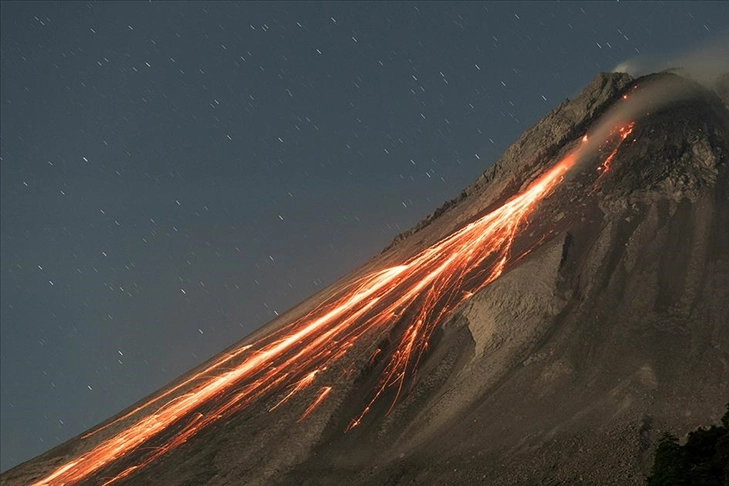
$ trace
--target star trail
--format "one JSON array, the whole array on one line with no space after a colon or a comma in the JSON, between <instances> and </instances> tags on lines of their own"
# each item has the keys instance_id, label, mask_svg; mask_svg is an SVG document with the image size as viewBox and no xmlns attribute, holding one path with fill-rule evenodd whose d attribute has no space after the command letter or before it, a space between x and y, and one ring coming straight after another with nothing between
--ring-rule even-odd
<instances>
[{"instance_id":1,"label":"star trail","mask_svg":"<svg viewBox=\"0 0 729 486\"><path fill-rule=\"evenodd\" d=\"M729 6L720 2L618 3L157 3L2 2L0 87L1 333L0 469L4 471L94 426L235 342L361 264L476 178L517 136L595 76L629 60L654 63L729 30Z\"/></svg>"}]
</instances>

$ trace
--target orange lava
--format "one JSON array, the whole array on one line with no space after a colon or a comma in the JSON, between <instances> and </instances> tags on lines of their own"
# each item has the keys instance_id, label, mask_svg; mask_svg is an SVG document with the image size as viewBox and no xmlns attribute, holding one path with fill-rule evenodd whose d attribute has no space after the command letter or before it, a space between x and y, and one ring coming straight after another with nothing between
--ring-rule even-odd
<instances>
[{"instance_id":1,"label":"orange lava","mask_svg":"<svg viewBox=\"0 0 729 486\"><path fill-rule=\"evenodd\" d=\"M608 147L611 143L614 147L610 153L602 163L598 166L597 170L600 175L595 182L590 192L590 195L597 190L602 179L610 169L612 161L617 153L621 145L634 130L635 122L629 122L614 129L610 134L610 138L603 144Z\"/></svg>"},{"instance_id":2,"label":"orange lava","mask_svg":"<svg viewBox=\"0 0 729 486\"><path fill-rule=\"evenodd\" d=\"M211 363L178 385L87 436L106 430L105 438L34 484L39 485L62 485L78 483L104 471L104 485L124 478L185 442L195 434L222 417L228 417L263 397L278 398L270 409L272 413L296 395L306 396L310 404L301 415L302 420L314 413L334 390L333 383L324 383L328 371L353 349L371 356L370 361L385 350L357 347L360 342L375 343L395 328L398 332L393 351L383 358L384 369L366 407L350 424L349 428L358 425L377 399L388 389L394 389L394 406L407 378L414 373L436 326L467 299L500 276L511 259L512 246L515 238L539 203L550 194L581 155L579 146L530 184L525 190L496 209L416 254L403 263L371 273L348 285L319 307L250 345L234 350ZM124 469L116 462L123 458L135 464ZM622 141L632 130L633 124L621 131ZM614 151L602 165L608 170Z\"/></svg>"},{"instance_id":3,"label":"orange lava","mask_svg":"<svg viewBox=\"0 0 729 486\"><path fill-rule=\"evenodd\" d=\"M604 174L610 169L610 165L618 150L623 141L632 133L636 122L631 122L623 126L618 127L616 133L619 139L618 145L614 148L610 154L605 160L598 168L598 171Z\"/></svg>"}]
</instances>

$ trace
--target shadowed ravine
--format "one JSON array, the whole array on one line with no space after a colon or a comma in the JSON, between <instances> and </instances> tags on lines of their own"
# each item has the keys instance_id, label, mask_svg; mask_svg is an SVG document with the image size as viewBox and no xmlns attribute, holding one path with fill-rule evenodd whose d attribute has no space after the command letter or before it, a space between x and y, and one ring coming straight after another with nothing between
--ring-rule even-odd
<instances>
[{"instance_id":1,"label":"shadowed ravine","mask_svg":"<svg viewBox=\"0 0 729 486\"><path fill-rule=\"evenodd\" d=\"M661 74L633 80L625 74L600 75L573 101L564 103L532 128L456 200L450 202L362 268L203 365L99 427L3 474L1 484L150 484L343 484L471 484L477 481L499 484L642 483L654 444L662 430L686 431L719 418L729 392L729 195L729 118L725 99L677 75Z\"/></svg>"}]
</instances>

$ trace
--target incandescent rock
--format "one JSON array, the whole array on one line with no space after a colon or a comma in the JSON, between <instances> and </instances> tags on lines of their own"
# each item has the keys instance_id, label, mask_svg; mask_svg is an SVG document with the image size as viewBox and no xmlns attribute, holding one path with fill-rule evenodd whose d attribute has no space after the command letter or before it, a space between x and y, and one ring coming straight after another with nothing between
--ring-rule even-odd
<instances>
[{"instance_id":1,"label":"incandescent rock","mask_svg":"<svg viewBox=\"0 0 729 486\"><path fill-rule=\"evenodd\" d=\"M582 142L583 136L619 120L620 113L636 115L620 146L612 153L597 142L531 216L513 243L513 260L500 277L467 300L436 329L414 376L408 377L398 401L376 401L359 426L343 432L365 406L383 361L371 357L373 348L387 349L392 336L357 344L350 360L343 362L337 389L308 420L298 421L301 411L315 396L308 391L274 413L268 412L281 397L270 396L208 427L181 446L114 484L308 484L312 485L453 484L643 484L657 440L665 430L681 434L719 420L729 397L729 113L726 106L727 76L721 77L716 93L676 74L664 73L633 79L628 74L599 74L575 100L562 103L528 131L458 197L403 234L372 261L333 287L342 286L367 272L405 259L502 204ZM77 438L2 475L3 485L27 484L91 446ZM323 302L330 289L306 301L242 342L248 343ZM629 107L634 94L646 101L622 113L620 102ZM105 478L103 470L89 480L95 484Z\"/></svg>"}]
</instances>

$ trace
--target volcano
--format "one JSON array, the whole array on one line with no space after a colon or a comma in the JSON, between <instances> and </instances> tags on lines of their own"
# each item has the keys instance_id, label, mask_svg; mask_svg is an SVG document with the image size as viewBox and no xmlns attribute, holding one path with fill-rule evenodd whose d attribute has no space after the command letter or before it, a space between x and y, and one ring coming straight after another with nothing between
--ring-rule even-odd
<instances>
[{"instance_id":1,"label":"volcano","mask_svg":"<svg viewBox=\"0 0 729 486\"><path fill-rule=\"evenodd\" d=\"M626 73L601 73L573 100L563 102L523 135L460 196L442 206L359 269L142 401L89 431L1 475L1 484L212 484L644 484L656 443L665 430L680 435L718 421L729 397L729 77L723 74L711 88L673 72L663 72L635 79Z\"/></svg>"}]
</instances>

